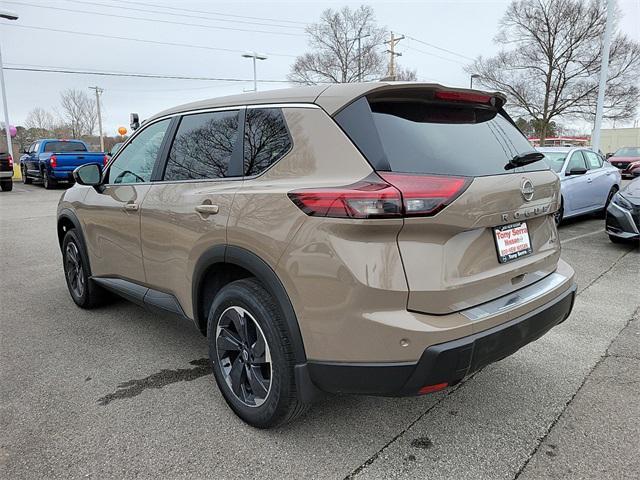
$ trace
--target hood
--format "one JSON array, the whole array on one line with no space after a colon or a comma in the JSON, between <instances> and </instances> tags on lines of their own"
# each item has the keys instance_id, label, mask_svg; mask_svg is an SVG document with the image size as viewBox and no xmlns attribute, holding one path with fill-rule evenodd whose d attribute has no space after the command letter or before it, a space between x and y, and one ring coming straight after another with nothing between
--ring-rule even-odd
<instances>
[{"instance_id":1,"label":"hood","mask_svg":"<svg viewBox=\"0 0 640 480\"><path fill-rule=\"evenodd\" d=\"M621 156L617 157L613 156L609 157L609 161L614 162L629 162L640 161L640 157L638 156Z\"/></svg>"},{"instance_id":2,"label":"hood","mask_svg":"<svg viewBox=\"0 0 640 480\"><path fill-rule=\"evenodd\" d=\"M627 199L634 200L636 204L640 199L640 178L634 180L624 188L622 190L620 193Z\"/></svg>"}]
</instances>

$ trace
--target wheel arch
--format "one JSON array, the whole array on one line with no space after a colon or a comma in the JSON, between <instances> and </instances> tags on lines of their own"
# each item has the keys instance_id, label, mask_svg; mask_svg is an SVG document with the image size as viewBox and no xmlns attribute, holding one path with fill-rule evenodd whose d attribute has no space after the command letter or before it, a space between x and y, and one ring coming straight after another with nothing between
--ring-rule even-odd
<instances>
[{"instance_id":1,"label":"wheel arch","mask_svg":"<svg viewBox=\"0 0 640 480\"><path fill-rule=\"evenodd\" d=\"M59 242L59 247L61 251L65 234L71 229L75 230L82 245L82 251L83 259L87 267L88 275L91 276L91 268L87 246L84 236L80 221L72 210L65 208L58 213L57 226L57 234Z\"/></svg>"},{"instance_id":2,"label":"wheel arch","mask_svg":"<svg viewBox=\"0 0 640 480\"><path fill-rule=\"evenodd\" d=\"M259 256L241 247L217 245L206 250L197 261L194 271L192 286L192 300L194 320L200 331L206 335L207 313L204 306L210 302L204 302L205 296L204 288L207 284L207 278L217 270L228 272L233 271L232 280L251 276L256 278L274 298L279 306L285 320L295 356L296 363L306 363L306 356L303 341L295 311L287 293L282 283L272 268Z\"/></svg>"}]
</instances>

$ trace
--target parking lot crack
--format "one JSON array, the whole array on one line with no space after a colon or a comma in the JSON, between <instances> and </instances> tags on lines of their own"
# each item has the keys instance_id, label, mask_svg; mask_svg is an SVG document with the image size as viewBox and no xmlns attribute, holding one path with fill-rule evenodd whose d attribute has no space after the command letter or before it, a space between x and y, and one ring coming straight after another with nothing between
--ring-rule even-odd
<instances>
[{"instance_id":1,"label":"parking lot crack","mask_svg":"<svg viewBox=\"0 0 640 480\"><path fill-rule=\"evenodd\" d=\"M621 254L608 268L603 271L586 285L586 286L579 290L576 296L579 296L593 285L597 283L601 278L612 270L623 258L635 250L631 249Z\"/></svg>"},{"instance_id":2,"label":"parking lot crack","mask_svg":"<svg viewBox=\"0 0 640 480\"><path fill-rule=\"evenodd\" d=\"M343 480L353 480L363 471L377 460L383 452L397 441L413 427L413 426L450 396L454 394L458 390L471 380L480 371L478 371L457 385L449 392L417 417L402 430L363 463L346 476ZM426 445L426 441L422 443Z\"/></svg>"},{"instance_id":3,"label":"parking lot crack","mask_svg":"<svg viewBox=\"0 0 640 480\"><path fill-rule=\"evenodd\" d=\"M514 480L518 479L532 459L538 452L541 446L544 442L555 426L565 413L567 409L584 386L593 373L604 360L615 355L608 354L611 347L617 339L632 321L636 320L640 308L637 308L610 343L605 352L592 367L582 381L576 390L562 407L561 411L558 413L546 429L542 436L539 437L534 448L520 467L513 478ZM627 254L623 254L607 271L611 270L616 263ZM596 282L594 281L590 285Z\"/></svg>"},{"instance_id":4,"label":"parking lot crack","mask_svg":"<svg viewBox=\"0 0 640 480\"><path fill-rule=\"evenodd\" d=\"M118 385L116 391L108 394L98 399L98 405L105 406L115 400L120 400L134 397L149 389L159 389L171 384L183 381L191 381L207 375L211 373L209 361L206 357L189 362L194 368L161 369L161 371L140 379L133 379L122 383Z\"/></svg>"}]
</instances>

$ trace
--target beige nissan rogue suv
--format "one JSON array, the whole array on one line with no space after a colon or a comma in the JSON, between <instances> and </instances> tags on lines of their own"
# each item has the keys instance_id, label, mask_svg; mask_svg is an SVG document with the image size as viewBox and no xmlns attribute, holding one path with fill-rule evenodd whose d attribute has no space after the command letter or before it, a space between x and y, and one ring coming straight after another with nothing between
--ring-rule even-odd
<instances>
[{"instance_id":1,"label":"beige nissan rogue suv","mask_svg":"<svg viewBox=\"0 0 640 480\"><path fill-rule=\"evenodd\" d=\"M469 374L511 354L568 318L576 290L572 268L560 259L560 245L553 214L559 207L559 181L502 108L506 99L500 94L415 83L361 83L276 90L197 102L165 111L145 121L103 169L95 165L80 166L74 173L77 185L65 192L58 206L58 231L67 285L75 303L86 309L97 305L116 293L151 310L187 318L208 338L210 359L217 384L232 410L252 426L267 428L291 420L324 392L398 396L426 394L453 385Z\"/></svg>"}]
</instances>

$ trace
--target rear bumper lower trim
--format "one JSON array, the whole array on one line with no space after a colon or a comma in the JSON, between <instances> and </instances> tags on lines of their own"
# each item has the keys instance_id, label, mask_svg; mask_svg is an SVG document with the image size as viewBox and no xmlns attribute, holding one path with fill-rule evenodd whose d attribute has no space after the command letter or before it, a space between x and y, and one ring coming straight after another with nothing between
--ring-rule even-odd
<instances>
[{"instance_id":1,"label":"rear bumper lower trim","mask_svg":"<svg viewBox=\"0 0 640 480\"><path fill-rule=\"evenodd\" d=\"M416 395L421 387L447 382L452 384L491 363L502 359L514 353L522 347L539 338L552 328L565 320L572 310L577 286L573 284L569 289L540 307L524 315L487 330L455 340L431 346L426 349L417 363L376 363L372 364L319 362L309 361L307 365L311 382L321 390L326 392L396 396Z\"/></svg>"}]
</instances>

